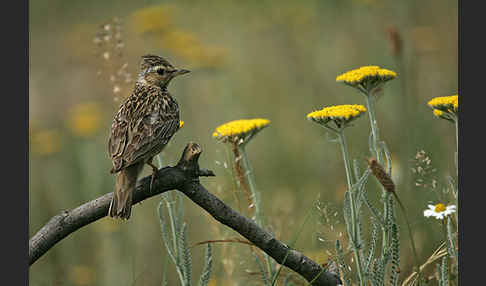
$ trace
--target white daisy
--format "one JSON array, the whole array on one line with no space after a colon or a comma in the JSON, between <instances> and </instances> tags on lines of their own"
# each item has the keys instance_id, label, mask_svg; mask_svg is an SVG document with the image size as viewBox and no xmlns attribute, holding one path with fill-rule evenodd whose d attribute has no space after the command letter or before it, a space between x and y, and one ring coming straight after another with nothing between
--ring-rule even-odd
<instances>
[{"instance_id":1,"label":"white daisy","mask_svg":"<svg viewBox=\"0 0 486 286\"><path fill-rule=\"evenodd\" d=\"M450 205L446 207L444 204L440 203L439 204L433 205L428 205L429 209L428 209L424 211L424 216L427 217L433 216L437 219L442 219L447 216L455 212L456 210L456 206L454 205Z\"/></svg>"}]
</instances>

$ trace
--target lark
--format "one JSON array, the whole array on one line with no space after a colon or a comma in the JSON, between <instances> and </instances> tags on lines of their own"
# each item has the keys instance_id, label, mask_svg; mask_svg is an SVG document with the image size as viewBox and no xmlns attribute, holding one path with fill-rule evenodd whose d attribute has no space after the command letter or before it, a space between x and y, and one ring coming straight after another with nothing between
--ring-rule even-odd
<instances>
[{"instance_id":1,"label":"lark","mask_svg":"<svg viewBox=\"0 0 486 286\"><path fill-rule=\"evenodd\" d=\"M132 198L137 179L145 164L151 166L153 170L150 188L151 189L158 168L152 164L153 158L163 150L173 136L180 128L179 107L177 102L167 89L168 85L174 77L188 73L188 70L176 68L163 58L155 55L146 55L142 57L139 74L132 93L120 106L113 120L108 145L109 154L112 160L113 167L110 172L116 174L116 179L113 197L110 204L108 215L115 218L129 219L131 214Z\"/></svg>"}]
</instances>

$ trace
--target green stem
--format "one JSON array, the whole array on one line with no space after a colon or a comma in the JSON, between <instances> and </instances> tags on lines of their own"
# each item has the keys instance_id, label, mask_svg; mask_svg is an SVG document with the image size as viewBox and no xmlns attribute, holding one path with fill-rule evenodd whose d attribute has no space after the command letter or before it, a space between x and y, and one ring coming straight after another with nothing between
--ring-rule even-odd
<instances>
[{"instance_id":1,"label":"green stem","mask_svg":"<svg viewBox=\"0 0 486 286\"><path fill-rule=\"evenodd\" d=\"M240 149L244 162L245 169L247 173L247 178L250 191L255 209L255 219L256 223L262 227L264 223L263 220L263 214L261 208L261 201L260 194L257 190L253 175L253 171L246 151L246 144L243 144ZM271 261L268 255L264 253L266 264L268 274L270 277L273 276L273 272L271 268Z\"/></svg>"},{"instance_id":2,"label":"green stem","mask_svg":"<svg viewBox=\"0 0 486 286\"><path fill-rule=\"evenodd\" d=\"M241 149L240 147L242 157L243 157L245 167L247 175L247 178L249 185L250 192L252 197L254 206L255 206L255 219L258 225L262 227L263 227L263 216L260 203L261 202L260 195L256 188L256 186L254 180L252 167L251 167L246 150L246 145L242 145Z\"/></svg>"},{"instance_id":3,"label":"green stem","mask_svg":"<svg viewBox=\"0 0 486 286\"><path fill-rule=\"evenodd\" d=\"M347 148L347 146L344 134L343 129L337 134L339 134L340 144L344 162L345 163L345 167L347 179L348 188L350 191L353 185L351 169L350 165L349 156Z\"/></svg>"},{"instance_id":4,"label":"green stem","mask_svg":"<svg viewBox=\"0 0 486 286\"><path fill-rule=\"evenodd\" d=\"M398 196L394 191L393 194L399 205L404 217L407 227L408 232L410 239L411 246L413 254L415 260L418 284L419 286L420 284L420 278L421 280L420 273L420 265L418 257L414 240L409 221L407 216L406 211Z\"/></svg>"},{"instance_id":5,"label":"green stem","mask_svg":"<svg viewBox=\"0 0 486 286\"><path fill-rule=\"evenodd\" d=\"M382 158L381 155L381 151L379 141L379 131L377 126L377 122L375 116L374 100L374 96L369 92L365 95L368 112L372 134L373 140L372 148L373 148L377 161L383 166ZM388 245L388 239L389 235L386 227L386 223L382 227L383 232L382 245L382 257L383 257ZM383 193L384 213L384 218L387 219L389 210L387 202L389 198L389 194L386 190L382 189Z\"/></svg>"},{"instance_id":6,"label":"green stem","mask_svg":"<svg viewBox=\"0 0 486 286\"><path fill-rule=\"evenodd\" d=\"M459 130L458 123L458 117L456 116L454 120L455 124L456 144L455 164L456 168L456 175L458 179L458 128Z\"/></svg>"},{"instance_id":7,"label":"green stem","mask_svg":"<svg viewBox=\"0 0 486 286\"><path fill-rule=\"evenodd\" d=\"M379 142L379 130L377 126L377 122L375 116L374 100L375 100L373 95L372 94L368 94L365 96L366 100L367 106L370 123L373 139L373 147L377 161L383 166L383 164L381 154L381 150Z\"/></svg>"},{"instance_id":8,"label":"green stem","mask_svg":"<svg viewBox=\"0 0 486 286\"><path fill-rule=\"evenodd\" d=\"M358 230L356 209L354 199L354 195L352 192L352 186L353 186L351 169L350 165L348 152L345 138L344 133L344 129L341 129L338 133L339 140L342 152L346 173L348 186L349 198L351 214L351 228L352 233L349 234L351 240L353 244L353 252L355 256L356 265L360 282L360 285L366 285L364 278L363 270L361 264L361 254L360 249L356 247L358 242L358 236L359 238Z\"/></svg>"},{"instance_id":9,"label":"green stem","mask_svg":"<svg viewBox=\"0 0 486 286\"><path fill-rule=\"evenodd\" d=\"M238 194L237 190L239 186L239 182L237 176L235 172L235 168L232 166L230 166L232 182L233 184L233 195L237 204L238 208L239 211L242 212L241 205ZM231 148L225 148L226 157L226 161L228 162L232 162ZM237 164L235 161L234 164Z\"/></svg>"},{"instance_id":10,"label":"green stem","mask_svg":"<svg viewBox=\"0 0 486 286\"><path fill-rule=\"evenodd\" d=\"M454 118L455 127L456 141L456 152L455 156L456 176L456 188L455 203L457 209L458 207L459 185L458 179L459 181L458 172L458 128L459 130L458 121L459 119L457 115ZM454 214L458 226L458 210L456 210L456 211ZM457 233L458 229L456 226L456 231Z\"/></svg>"}]
</instances>

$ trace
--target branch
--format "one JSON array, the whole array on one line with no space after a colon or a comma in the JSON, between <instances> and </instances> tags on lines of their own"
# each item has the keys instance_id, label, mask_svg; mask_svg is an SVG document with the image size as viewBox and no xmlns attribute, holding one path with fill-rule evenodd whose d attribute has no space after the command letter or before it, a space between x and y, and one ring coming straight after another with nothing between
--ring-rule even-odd
<instances>
[{"instance_id":1,"label":"branch","mask_svg":"<svg viewBox=\"0 0 486 286\"><path fill-rule=\"evenodd\" d=\"M223 224L232 228L274 259L281 264L284 260L284 265L298 273L308 281L315 279L312 285L335 286L341 284L339 277L332 273L326 271L317 263L295 250L291 249L260 227L252 220L240 214L225 204L202 186L199 181L199 176L215 176L212 171L199 168L198 160L202 150L196 143L189 143L184 150L179 162L176 166L163 168L158 171L150 193L150 183L151 175L139 180L133 195L133 205L155 195L168 191L176 189L182 192L194 202L207 211L210 215ZM34 263L58 242L80 228L106 216L113 193L109 193L69 211L65 211L55 216L32 237L29 242L29 266Z\"/></svg>"}]
</instances>

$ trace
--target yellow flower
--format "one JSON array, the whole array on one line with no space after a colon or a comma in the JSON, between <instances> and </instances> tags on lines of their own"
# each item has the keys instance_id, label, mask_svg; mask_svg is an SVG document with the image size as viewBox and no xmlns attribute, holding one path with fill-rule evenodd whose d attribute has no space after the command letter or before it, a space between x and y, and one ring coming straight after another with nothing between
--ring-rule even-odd
<instances>
[{"instance_id":1,"label":"yellow flower","mask_svg":"<svg viewBox=\"0 0 486 286\"><path fill-rule=\"evenodd\" d=\"M354 87L358 87L359 86L363 88L367 91L369 91L375 88L379 85L397 77L397 74L393 71L381 68L378 66L364 66L357 69L352 70L337 76L336 81L339 82L344 82L344 83Z\"/></svg>"},{"instance_id":2,"label":"yellow flower","mask_svg":"<svg viewBox=\"0 0 486 286\"><path fill-rule=\"evenodd\" d=\"M436 97L429 101L428 105L435 110L439 110L444 112L453 113L457 113L458 105L458 96L456 93L456 95L440 97ZM434 115L436 114L434 110Z\"/></svg>"},{"instance_id":3,"label":"yellow flower","mask_svg":"<svg viewBox=\"0 0 486 286\"><path fill-rule=\"evenodd\" d=\"M93 135L100 129L101 125L102 114L101 107L97 103L91 102L77 105L69 110L67 126L73 131L74 135L75 134L82 137L89 137Z\"/></svg>"},{"instance_id":4,"label":"yellow flower","mask_svg":"<svg viewBox=\"0 0 486 286\"><path fill-rule=\"evenodd\" d=\"M174 12L174 7L167 5L156 5L145 8L139 10L132 14L131 23L133 27L136 32L141 34L149 32L162 32L168 28L172 21L171 16Z\"/></svg>"},{"instance_id":5,"label":"yellow flower","mask_svg":"<svg viewBox=\"0 0 486 286\"><path fill-rule=\"evenodd\" d=\"M120 224L118 220L108 219L110 218L106 218L98 221L95 225L96 230L101 233L112 233L120 230Z\"/></svg>"},{"instance_id":6,"label":"yellow flower","mask_svg":"<svg viewBox=\"0 0 486 286\"><path fill-rule=\"evenodd\" d=\"M206 46L194 33L179 29L174 29L167 32L157 39L161 46L166 48L178 56L187 60L194 66L205 67L217 67L223 65L226 59L226 49L219 46Z\"/></svg>"},{"instance_id":7,"label":"yellow flower","mask_svg":"<svg viewBox=\"0 0 486 286\"><path fill-rule=\"evenodd\" d=\"M342 105L332 106L326 107L320 110L309 113L307 116L308 119L320 124L325 125L331 121L335 123L338 128L345 127L348 123L357 118L367 111L366 107L362 105Z\"/></svg>"},{"instance_id":8,"label":"yellow flower","mask_svg":"<svg viewBox=\"0 0 486 286\"><path fill-rule=\"evenodd\" d=\"M182 128L184 124L184 121L181 120L179 126L179 128Z\"/></svg>"},{"instance_id":9,"label":"yellow flower","mask_svg":"<svg viewBox=\"0 0 486 286\"><path fill-rule=\"evenodd\" d=\"M30 138L31 150L34 154L42 156L47 156L53 154L57 152L61 149L61 140L60 131L52 129L50 130L46 130L32 131Z\"/></svg>"},{"instance_id":10,"label":"yellow flower","mask_svg":"<svg viewBox=\"0 0 486 286\"><path fill-rule=\"evenodd\" d=\"M253 136L257 133L264 128L269 125L270 121L266 119L258 118L256 119L249 119L235 120L221 125L216 128L213 134L213 137L224 142L230 141L231 142L235 142L238 140L244 140L240 143L246 143Z\"/></svg>"},{"instance_id":11,"label":"yellow flower","mask_svg":"<svg viewBox=\"0 0 486 286\"><path fill-rule=\"evenodd\" d=\"M434 109L433 112L434 115L438 117L441 117L444 113L443 111L436 109Z\"/></svg>"},{"instance_id":12,"label":"yellow flower","mask_svg":"<svg viewBox=\"0 0 486 286\"><path fill-rule=\"evenodd\" d=\"M451 96L437 97L434 98L427 103L429 107L433 108L433 114L437 117L448 120L453 123L457 120L458 102L458 95L456 94Z\"/></svg>"},{"instance_id":13,"label":"yellow flower","mask_svg":"<svg viewBox=\"0 0 486 286\"><path fill-rule=\"evenodd\" d=\"M74 285L92 285L94 281L94 269L91 267L83 265L79 265L71 268L70 275L71 280L76 284Z\"/></svg>"}]
</instances>

